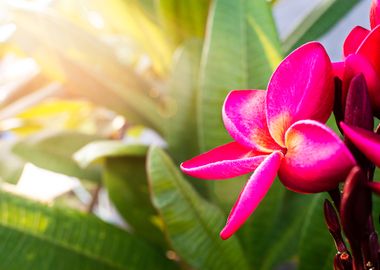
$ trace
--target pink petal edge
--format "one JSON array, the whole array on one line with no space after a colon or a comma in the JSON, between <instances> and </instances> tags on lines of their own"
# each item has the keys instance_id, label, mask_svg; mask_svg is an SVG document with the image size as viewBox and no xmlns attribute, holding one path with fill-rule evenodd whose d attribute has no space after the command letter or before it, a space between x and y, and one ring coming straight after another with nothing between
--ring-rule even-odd
<instances>
[{"instance_id":1,"label":"pink petal edge","mask_svg":"<svg viewBox=\"0 0 380 270\"><path fill-rule=\"evenodd\" d=\"M343 53L345 57L356 52L360 45L370 32L370 31L360 26L355 26L351 31L346 38L344 42L343 49Z\"/></svg>"},{"instance_id":2,"label":"pink petal edge","mask_svg":"<svg viewBox=\"0 0 380 270\"><path fill-rule=\"evenodd\" d=\"M286 140L287 152L279 170L279 175L280 179L285 186L291 190L303 193L314 193L326 191L336 188L339 182L344 180L352 167L356 164L355 160L346 146L336 134L326 126L316 121L310 120L303 120L295 123L290 127L286 134Z\"/></svg>"},{"instance_id":3,"label":"pink petal edge","mask_svg":"<svg viewBox=\"0 0 380 270\"><path fill-rule=\"evenodd\" d=\"M357 127L350 126L341 121L340 125L343 131L345 136L360 150L363 154L377 166L380 167L380 135L370 131Z\"/></svg>"},{"instance_id":4,"label":"pink petal edge","mask_svg":"<svg viewBox=\"0 0 380 270\"><path fill-rule=\"evenodd\" d=\"M280 148L274 141L269 132L267 125L265 111L265 103L266 91L262 90L235 90L230 92L225 100L222 112L224 124L231 136L238 142L248 147L256 149L260 151L269 152Z\"/></svg>"},{"instance_id":5,"label":"pink petal edge","mask_svg":"<svg viewBox=\"0 0 380 270\"><path fill-rule=\"evenodd\" d=\"M373 67L377 74L380 75L380 61L377 60L380 59L380 25L377 25L368 35L361 44L358 49L356 53L362 56L368 60Z\"/></svg>"},{"instance_id":6,"label":"pink petal edge","mask_svg":"<svg viewBox=\"0 0 380 270\"><path fill-rule=\"evenodd\" d=\"M343 90L342 99L345 100L346 98L348 89L352 78L359 74L363 74L365 78L368 87L368 91L371 98L371 104L374 111L380 113L380 77L373 68L371 64L367 60L367 59L362 56L358 54L351 54L346 58L344 67L343 82L343 87L342 85Z\"/></svg>"},{"instance_id":7,"label":"pink petal edge","mask_svg":"<svg viewBox=\"0 0 380 270\"><path fill-rule=\"evenodd\" d=\"M275 178L283 156L281 152L276 151L269 155L258 167L246 184L239 196L239 197L231 211L226 224L220 234L221 238L225 240L232 236L242 225L255 210L270 188Z\"/></svg>"},{"instance_id":8,"label":"pink petal edge","mask_svg":"<svg viewBox=\"0 0 380 270\"><path fill-rule=\"evenodd\" d=\"M370 10L370 24L372 29L376 27L376 26L380 24L380 6L378 0L372 0Z\"/></svg>"},{"instance_id":9,"label":"pink petal edge","mask_svg":"<svg viewBox=\"0 0 380 270\"><path fill-rule=\"evenodd\" d=\"M332 65L330 60L324 48L320 43L314 42L310 42L297 49L282 61L271 77L268 87L266 102L266 106L267 120L270 133L277 143L281 146L285 145L284 137L286 131L294 122L304 119L311 119L323 122L327 121L332 111L334 94L334 85Z\"/></svg>"},{"instance_id":10,"label":"pink petal edge","mask_svg":"<svg viewBox=\"0 0 380 270\"><path fill-rule=\"evenodd\" d=\"M245 147L235 142L233 142L215 148L209 151L184 162L180 166L182 171L187 174L194 177L211 180L224 179L230 178L248 173L254 171L265 158L268 154L261 153Z\"/></svg>"}]
</instances>

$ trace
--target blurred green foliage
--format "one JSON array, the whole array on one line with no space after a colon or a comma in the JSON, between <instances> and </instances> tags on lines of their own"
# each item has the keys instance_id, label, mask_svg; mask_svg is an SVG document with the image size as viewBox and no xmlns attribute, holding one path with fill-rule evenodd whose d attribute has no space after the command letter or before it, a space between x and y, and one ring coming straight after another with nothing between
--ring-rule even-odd
<instances>
[{"instance_id":1,"label":"blurred green foliage","mask_svg":"<svg viewBox=\"0 0 380 270\"><path fill-rule=\"evenodd\" d=\"M180 162L229 140L221 120L221 107L226 94L233 89L264 89L271 74L287 51L303 42L320 37L359 1L326 1L298 26L288 40L280 41L272 15L272 7L276 1L258 0L155 0L80 0L55 1L44 9L0 4L8 14L2 25L15 25L15 31L0 46L4 67L11 68L20 65L16 78L5 84L8 93L0 102L0 129L5 136L10 134L17 139L10 142L4 138L1 143L0 176L4 182L15 182L25 162L105 187L112 201L129 227L126 231L104 223L91 214L38 203L3 191L0 195L0 268L5 269L216 269L275 269L285 263L304 269L324 269L332 263L333 253L328 249L334 245L323 225L321 196L304 196L287 191L277 182L248 223L231 240L223 241L217 236L245 178L216 183L204 182L184 176L177 168ZM166 150L154 145L148 152L149 145L157 141L144 142L140 139L146 129L152 130L166 142Z\"/></svg>"}]
</instances>

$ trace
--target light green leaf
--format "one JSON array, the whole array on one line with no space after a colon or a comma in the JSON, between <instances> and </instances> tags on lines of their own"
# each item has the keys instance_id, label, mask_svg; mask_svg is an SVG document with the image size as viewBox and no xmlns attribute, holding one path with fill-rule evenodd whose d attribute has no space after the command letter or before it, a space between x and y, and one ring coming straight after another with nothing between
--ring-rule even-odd
<instances>
[{"instance_id":1,"label":"light green leaf","mask_svg":"<svg viewBox=\"0 0 380 270\"><path fill-rule=\"evenodd\" d=\"M11 270L27 270L31 269L48 270L52 269L63 270L69 269L76 270L94 269L119 270L126 269L130 270L153 269L173 269L173 264L160 254L139 239L122 230L102 222L95 217L57 208L53 208L23 199L6 193L0 193L0 238L4 240L0 242L0 268Z\"/></svg>"},{"instance_id":2,"label":"light green leaf","mask_svg":"<svg viewBox=\"0 0 380 270\"><path fill-rule=\"evenodd\" d=\"M173 100L173 106L175 110L171 117L168 118L166 128L166 139L168 143L170 152L176 161L182 162L194 156L199 153L199 148L197 134L196 100L198 92L199 72L201 48L202 43L193 39L191 42L187 42L177 53L177 57L174 64L168 88L170 96Z\"/></svg>"},{"instance_id":3,"label":"light green leaf","mask_svg":"<svg viewBox=\"0 0 380 270\"><path fill-rule=\"evenodd\" d=\"M235 89L265 89L269 78L273 70L277 66L281 59L280 45L271 12L270 5L266 0L251 1L247 0L216 0L213 5L209 17L207 33L202 57L201 78L201 84L199 100L199 125L200 145L202 150L207 150L218 145L225 143L230 139L224 129L221 119L222 104L228 92Z\"/></svg>"},{"instance_id":4,"label":"light green leaf","mask_svg":"<svg viewBox=\"0 0 380 270\"><path fill-rule=\"evenodd\" d=\"M85 169L80 168L79 166L72 157L75 152L85 145L92 141L100 139L98 136L88 135L75 132L44 132L24 138L13 146L13 152L25 160L34 164L39 167L56 172L84 179L96 181L100 181L101 177L99 168L95 166L92 166Z\"/></svg>"},{"instance_id":5,"label":"light green leaf","mask_svg":"<svg viewBox=\"0 0 380 270\"><path fill-rule=\"evenodd\" d=\"M301 241L299 249L299 270L327 270L332 269L334 256L337 252L334 243L333 239L330 235L324 220L323 204L325 198L322 194L314 195L312 203L311 203L306 215L301 233Z\"/></svg>"},{"instance_id":6,"label":"light green leaf","mask_svg":"<svg viewBox=\"0 0 380 270\"><path fill-rule=\"evenodd\" d=\"M169 95L173 102L173 114L167 119L166 128L166 134L165 138L168 144L169 151L174 160L178 164L199 154L199 145L197 127L197 108L196 103L199 90L199 74L200 60L202 41L193 39L186 42L182 48L180 48L176 54L176 58L174 62L173 71L169 80L168 89ZM203 196L209 196L209 184L203 181L195 180L191 182Z\"/></svg>"},{"instance_id":7,"label":"light green leaf","mask_svg":"<svg viewBox=\"0 0 380 270\"><path fill-rule=\"evenodd\" d=\"M121 141L111 140L105 140L103 141L95 141L88 144L83 147L76 152L73 156L80 166L84 168L95 162L108 157L136 156L141 157L146 155L147 150L148 146L144 145L126 144Z\"/></svg>"},{"instance_id":8,"label":"light green leaf","mask_svg":"<svg viewBox=\"0 0 380 270\"><path fill-rule=\"evenodd\" d=\"M206 21L210 4L210 0L184 0L180 1L174 0L157 0L156 4L161 24L166 31L167 35L171 38L174 44L179 44L189 38L195 38L193 37L203 38L206 26Z\"/></svg>"},{"instance_id":9,"label":"light green leaf","mask_svg":"<svg viewBox=\"0 0 380 270\"><path fill-rule=\"evenodd\" d=\"M148 165L147 165L149 181L151 186L153 204L159 211L164 221L168 236L174 249L182 259L196 269L208 270L213 269L217 270L232 269L249 269L242 250L235 236L226 241L222 241L219 237L219 233L223 226L225 221L225 217L220 210L200 197L190 185L181 175L168 156L159 148L153 147L148 154Z\"/></svg>"},{"instance_id":10,"label":"light green leaf","mask_svg":"<svg viewBox=\"0 0 380 270\"><path fill-rule=\"evenodd\" d=\"M304 20L299 23L299 24L289 35L283 43L283 50L288 53L303 44L307 42L315 40L319 38L326 33L340 20L360 2L360 0L327 0L323 1L320 1L320 4L308 14L306 16Z\"/></svg>"},{"instance_id":11,"label":"light green leaf","mask_svg":"<svg viewBox=\"0 0 380 270\"><path fill-rule=\"evenodd\" d=\"M127 156L125 157L111 158L107 158L105 162L103 180L112 201L120 213L131 227L136 235L138 235L156 245L165 247L166 243L163 232L162 221L158 214L157 210L153 206L151 202L148 187L145 165L145 156Z\"/></svg>"},{"instance_id":12,"label":"light green leaf","mask_svg":"<svg viewBox=\"0 0 380 270\"><path fill-rule=\"evenodd\" d=\"M147 146L143 145L127 145L121 141L95 141L85 146L74 154L74 158L82 167L86 167L96 161L102 160L104 165L103 176L103 182L113 203L119 212L133 229L135 233L157 245L165 246L165 240L163 236L162 226L162 222L151 202L149 194L145 166L145 158L147 150Z\"/></svg>"}]
</instances>

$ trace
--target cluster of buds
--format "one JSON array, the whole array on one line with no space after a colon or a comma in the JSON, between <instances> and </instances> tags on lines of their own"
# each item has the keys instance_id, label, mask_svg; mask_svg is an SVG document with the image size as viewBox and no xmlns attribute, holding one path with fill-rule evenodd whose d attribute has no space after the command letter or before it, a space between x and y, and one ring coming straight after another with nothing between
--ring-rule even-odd
<instances>
[{"instance_id":1,"label":"cluster of buds","mask_svg":"<svg viewBox=\"0 0 380 270\"><path fill-rule=\"evenodd\" d=\"M352 168L344 183L341 194L338 189L329 191L335 205L335 209L329 202L325 201L325 217L328 228L335 241L338 252L334 260L334 266L336 270L343 270L380 269L378 236L375 230L372 214L372 192L379 194L380 188L380 183L373 181L375 166L380 166L380 143L379 126L374 131L374 117L380 117L380 7L377 0L372 1L370 15L371 31L359 26L352 29L344 43L343 50L344 60L334 64L335 80L335 97L334 112L336 120L344 137L347 146L355 158L357 165ZM347 249L341 234L341 227L350 245L351 254Z\"/></svg>"}]
</instances>

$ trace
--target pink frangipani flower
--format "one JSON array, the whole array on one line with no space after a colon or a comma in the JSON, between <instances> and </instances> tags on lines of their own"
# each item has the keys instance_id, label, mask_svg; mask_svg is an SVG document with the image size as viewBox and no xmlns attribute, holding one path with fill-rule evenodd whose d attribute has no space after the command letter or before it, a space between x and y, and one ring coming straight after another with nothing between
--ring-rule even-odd
<instances>
[{"instance_id":1,"label":"pink frangipani flower","mask_svg":"<svg viewBox=\"0 0 380 270\"><path fill-rule=\"evenodd\" d=\"M324 49L319 43L313 42L301 47L284 59L272 76L267 91L259 90L237 90L230 92L225 101L223 108L223 119L226 129L235 141L218 147L196 157L181 164L181 169L186 173L192 176L205 179L225 179L245 174L254 171L243 189L228 218L227 223L221 233L222 239L226 239L236 232L239 228L254 211L268 191L278 172L281 182L289 189L297 192L310 193L326 191L336 188L339 182L344 180L350 170L355 164L355 160L339 137L328 128L320 122L326 121L331 113L333 104L333 75L331 62Z\"/></svg>"}]
</instances>

